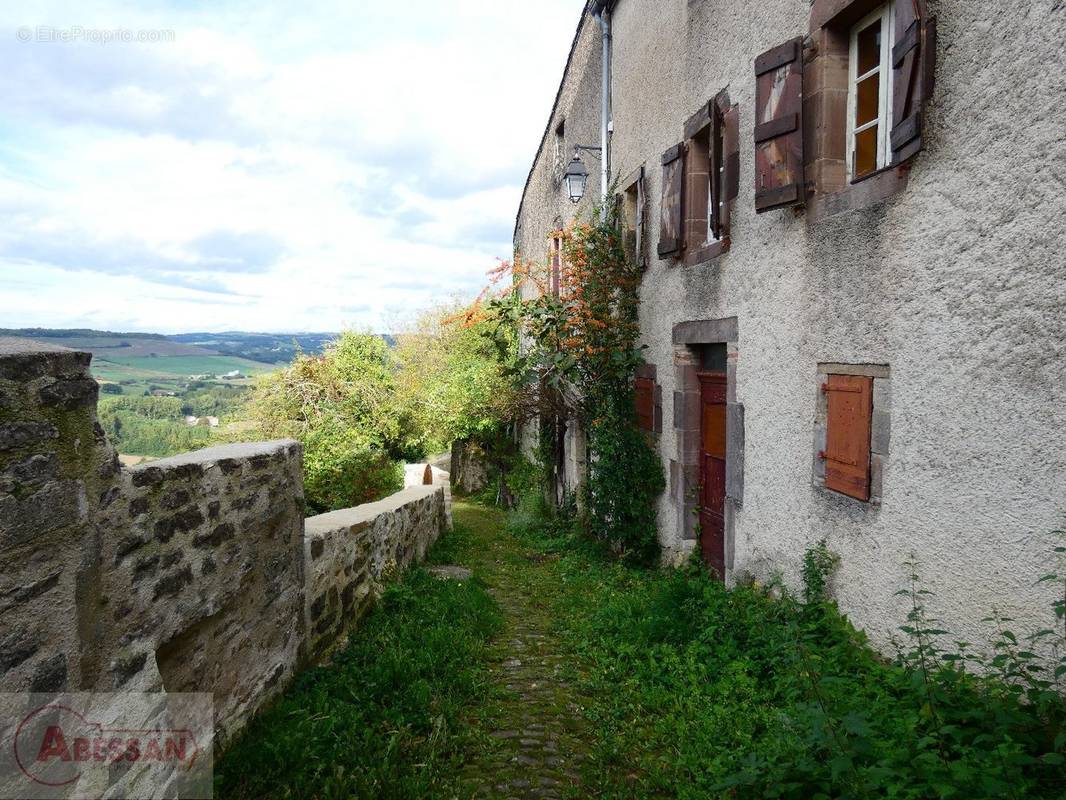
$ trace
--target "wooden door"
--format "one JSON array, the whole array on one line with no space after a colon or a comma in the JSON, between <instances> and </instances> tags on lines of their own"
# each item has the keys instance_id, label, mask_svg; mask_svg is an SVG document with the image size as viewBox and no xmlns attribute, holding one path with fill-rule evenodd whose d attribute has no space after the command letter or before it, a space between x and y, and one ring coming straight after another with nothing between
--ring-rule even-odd
<instances>
[{"instance_id":1,"label":"wooden door","mask_svg":"<svg viewBox=\"0 0 1066 800\"><path fill-rule=\"evenodd\" d=\"M725 570L725 523L726 427L726 377L724 373L701 373L701 428L699 457L700 481L699 513L701 554L706 564L717 572L718 576L724 578Z\"/></svg>"}]
</instances>

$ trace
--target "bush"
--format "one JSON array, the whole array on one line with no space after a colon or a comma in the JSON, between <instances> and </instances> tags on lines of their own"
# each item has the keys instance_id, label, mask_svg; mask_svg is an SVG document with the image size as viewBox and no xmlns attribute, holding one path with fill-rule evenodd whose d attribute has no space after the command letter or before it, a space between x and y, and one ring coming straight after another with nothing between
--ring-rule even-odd
<instances>
[{"instance_id":1,"label":"bush","mask_svg":"<svg viewBox=\"0 0 1066 800\"><path fill-rule=\"evenodd\" d=\"M1032 671L1039 659L1016 646L1013 632L1001 629L992 642L991 672L982 677L960 668L959 654L937 651L929 641L942 632L920 606L928 592L913 585L904 589L916 609L902 629L910 643L894 663L883 659L830 603L818 599L817 580L811 583L811 602L804 604L787 594L777 597L755 584L728 589L697 566L661 574L606 567L574 559L560 584L568 587L558 609L590 694L587 715L595 724L602 796L642 798L651 796L761 798L1061 798L1066 795L1066 703Z\"/></svg>"},{"instance_id":2,"label":"bush","mask_svg":"<svg viewBox=\"0 0 1066 800\"><path fill-rule=\"evenodd\" d=\"M292 437L304 443L305 495L309 508L319 512L356 505L377 499L402 488L402 470L398 461L407 454L407 442L395 396L395 361L386 343L378 335L346 332L320 356L301 355L288 367L260 378L245 410L256 427L255 434L267 438Z\"/></svg>"},{"instance_id":3,"label":"bush","mask_svg":"<svg viewBox=\"0 0 1066 800\"><path fill-rule=\"evenodd\" d=\"M589 464L586 488L587 523L592 534L604 541L618 554L636 563L652 564L659 556L657 516L657 499L665 487L662 465L657 454L635 422L632 391L604 399L597 408L598 414L592 422L588 435L590 449L594 456Z\"/></svg>"}]
</instances>

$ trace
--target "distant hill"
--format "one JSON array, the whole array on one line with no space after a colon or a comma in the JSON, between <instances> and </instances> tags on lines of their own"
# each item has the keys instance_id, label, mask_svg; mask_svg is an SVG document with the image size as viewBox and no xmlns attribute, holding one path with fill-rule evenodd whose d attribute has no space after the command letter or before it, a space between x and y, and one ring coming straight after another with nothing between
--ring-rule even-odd
<instances>
[{"instance_id":1,"label":"distant hill","mask_svg":"<svg viewBox=\"0 0 1066 800\"><path fill-rule=\"evenodd\" d=\"M309 354L319 354L329 342L337 338L338 333L303 333L281 334L233 331L217 333L195 333L179 334L167 337L175 341L211 350L221 354L245 358L270 364L290 363L298 352Z\"/></svg>"},{"instance_id":2,"label":"distant hill","mask_svg":"<svg viewBox=\"0 0 1066 800\"><path fill-rule=\"evenodd\" d=\"M193 333L170 335L139 332L120 332L86 329L23 328L19 329L0 329L0 335L31 339L92 352L95 358L110 361L147 358L225 356L249 360L273 366L290 363L298 351L308 354L319 354L329 342L338 337L336 333L306 333L284 334L233 331L220 333ZM391 337L385 337L391 344Z\"/></svg>"},{"instance_id":3,"label":"distant hill","mask_svg":"<svg viewBox=\"0 0 1066 800\"><path fill-rule=\"evenodd\" d=\"M155 333L131 332L117 332L87 329L64 329L30 328L10 329L0 328L0 336L41 339L97 338L154 339L166 339L166 335Z\"/></svg>"}]
</instances>

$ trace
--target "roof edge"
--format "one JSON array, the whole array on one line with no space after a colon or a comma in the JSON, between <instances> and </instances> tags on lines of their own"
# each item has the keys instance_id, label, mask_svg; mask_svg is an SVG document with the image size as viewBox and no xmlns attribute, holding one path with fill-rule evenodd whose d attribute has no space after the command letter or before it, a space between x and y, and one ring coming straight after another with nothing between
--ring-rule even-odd
<instances>
[{"instance_id":1,"label":"roof edge","mask_svg":"<svg viewBox=\"0 0 1066 800\"><path fill-rule=\"evenodd\" d=\"M562 91L569 73L579 40L586 21L596 10L609 3L609 0L587 0L582 10L567 59L552 106L539 144L532 161L525 181L519 206L516 213L515 222L512 237L512 249L517 244L518 226L533 173L544 147L561 98Z\"/></svg>"}]
</instances>

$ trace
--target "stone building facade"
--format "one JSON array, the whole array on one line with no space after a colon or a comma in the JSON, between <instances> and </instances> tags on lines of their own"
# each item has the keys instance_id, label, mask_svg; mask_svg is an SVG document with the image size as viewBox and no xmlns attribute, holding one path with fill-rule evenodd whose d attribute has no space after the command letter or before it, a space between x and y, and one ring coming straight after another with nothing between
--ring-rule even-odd
<instances>
[{"instance_id":1,"label":"stone building facade","mask_svg":"<svg viewBox=\"0 0 1066 800\"><path fill-rule=\"evenodd\" d=\"M832 588L843 610L885 647L906 613L894 592L905 583L910 558L937 594L932 608L959 637L978 641L992 606L1033 631L1051 621L1050 596L1033 582L1048 568L1054 530L1066 524L1066 201L1062 190L1066 88L1053 69L1066 56L1066 10L1051 0L974 3L957 0L779 0L618 0L588 3L518 211L514 246L526 259L544 256L551 230L585 212L597 192L591 179L583 203L572 205L558 182L575 144L599 145L600 14L606 14L611 33L609 167L646 268L641 291L641 343L647 347L638 388L669 485L659 502L659 539L671 558L684 557L704 536L705 556L730 580L779 576L796 588L805 549L825 536L842 561ZM584 455L580 441L568 443L567 462L576 481Z\"/></svg>"}]
</instances>

